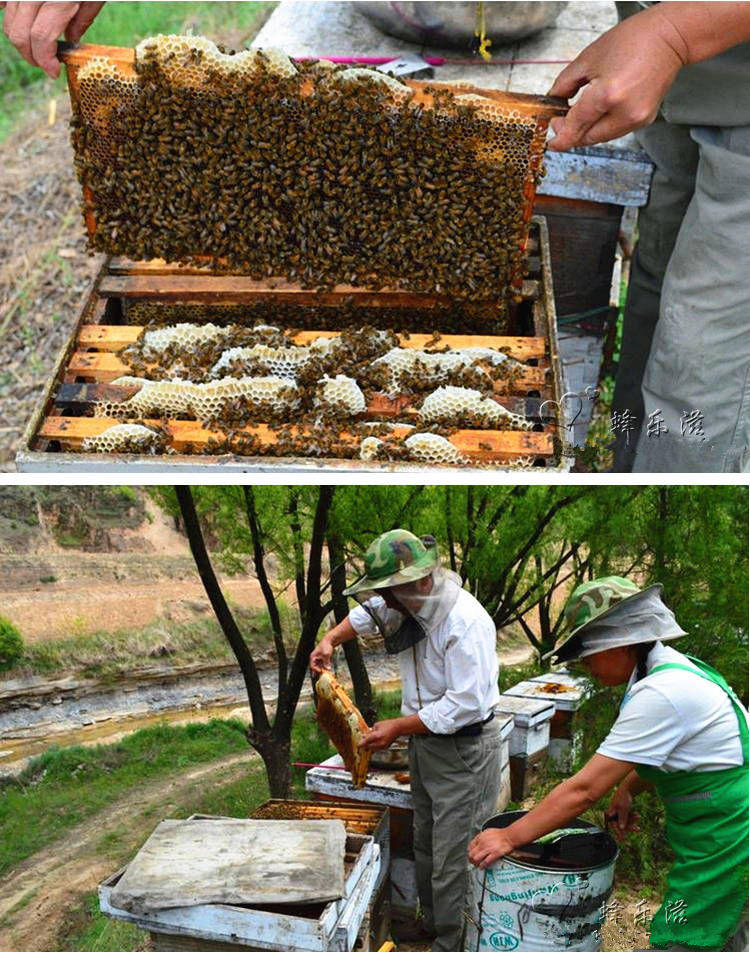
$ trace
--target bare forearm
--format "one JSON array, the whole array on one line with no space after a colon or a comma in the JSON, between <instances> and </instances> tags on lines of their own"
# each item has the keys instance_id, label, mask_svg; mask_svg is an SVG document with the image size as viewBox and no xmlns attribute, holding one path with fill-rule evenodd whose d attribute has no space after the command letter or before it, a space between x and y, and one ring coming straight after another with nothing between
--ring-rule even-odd
<instances>
[{"instance_id":1,"label":"bare forearm","mask_svg":"<svg viewBox=\"0 0 750 961\"><path fill-rule=\"evenodd\" d=\"M585 787L570 779L557 786L530 812L507 827L508 837L514 848L519 848L543 836L548 833L564 826L589 808L596 800Z\"/></svg>"},{"instance_id":2,"label":"bare forearm","mask_svg":"<svg viewBox=\"0 0 750 961\"><path fill-rule=\"evenodd\" d=\"M329 642L334 647L353 639L357 636L356 632L351 624L348 616L325 634L323 639Z\"/></svg>"},{"instance_id":3,"label":"bare forearm","mask_svg":"<svg viewBox=\"0 0 750 961\"><path fill-rule=\"evenodd\" d=\"M699 62L717 55L732 47L750 40L750 3L698 2L661 2L642 14L651 17L680 58L686 64Z\"/></svg>"}]
</instances>

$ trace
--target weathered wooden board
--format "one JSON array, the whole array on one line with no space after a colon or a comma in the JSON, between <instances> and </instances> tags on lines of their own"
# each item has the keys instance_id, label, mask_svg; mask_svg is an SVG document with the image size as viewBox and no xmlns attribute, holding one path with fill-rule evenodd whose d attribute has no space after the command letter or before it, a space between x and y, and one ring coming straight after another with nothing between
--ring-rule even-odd
<instances>
[{"instance_id":1,"label":"weathered wooden board","mask_svg":"<svg viewBox=\"0 0 750 961\"><path fill-rule=\"evenodd\" d=\"M344 895L344 859L346 832L342 822L333 820L309 821L217 820L188 821L165 820L159 824L128 867L112 894L112 905L119 909L139 913L200 904L252 904L315 903L338 899Z\"/></svg>"},{"instance_id":2,"label":"weathered wooden board","mask_svg":"<svg viewBox=\"0 0 750 961\"><path fill-rule=\"evenodd\" d=\"M546 174L541 189L543 193L555 196L628 206L643 206L647 203L654 167L647 155L610 147L606 144L593 147L585 147L566 152L547 151L545 155Z\"/></svg>"}]
</instances>

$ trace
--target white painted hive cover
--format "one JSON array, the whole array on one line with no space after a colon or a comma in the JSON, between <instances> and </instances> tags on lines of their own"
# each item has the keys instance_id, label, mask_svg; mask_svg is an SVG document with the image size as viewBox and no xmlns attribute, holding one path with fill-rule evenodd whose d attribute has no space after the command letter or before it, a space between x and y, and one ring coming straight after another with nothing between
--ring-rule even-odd
<instances>
[{"instance_id":1,"label":"white painted hive cover","mask_svg":"<svg viewBox=\"0 0 750 961\"><path fill-rule=\"evenodd\" d=\"M344 865L346 834L343 822L335 820L283 821L218 819L191 821L166 820L160 823L132 861L112 892L112 906L138 915L172 907L206 904L253 904L310 903L336 900L344 896Z\"/></svg>"},{"instance_id":2,"label":"white painted hive cover","mask_svg":"<svg viewBox=\"0 0 750 961\"><path fill-rule=\"evenodd\" d=\"M501 713L514 715L514 725L520 727L532 727L547 719L552 717L555 711L555 704L549 701L519 696L507 692L500 695L496 709ZM515 687L510 689L515 692Z\"/></svg>"},{"instance_id":3,"label":"white painted hive cover","mask_svg":"<svg viewBox=\"0 0 750 961\"><path fill-rule=\"evenodd\" d=\"M591 686L585 678L577 677L565 672L553 672L522 681L509 689L506 694L524 697L537 698L554 702L560 710L575 711L581 703L587 699L591 692Z\"/></svg>"}]
</instances>

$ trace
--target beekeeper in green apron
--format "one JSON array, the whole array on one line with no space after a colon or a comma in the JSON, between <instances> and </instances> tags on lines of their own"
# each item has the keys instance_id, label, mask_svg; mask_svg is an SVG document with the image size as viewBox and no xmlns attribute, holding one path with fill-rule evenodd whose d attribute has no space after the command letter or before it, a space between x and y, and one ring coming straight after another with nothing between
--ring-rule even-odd
<instances>
[{"instance_id":1,"label":"beekeeper in green apron","mask_svg":"<svg viewBox=\"0 0 750 961\"><path fill-rule=\"evenodd\" d=\"M686 635L660 597L661 584L642 589L621 577L606 577L578 586L564 610L569 636L553 653L558 663L577 659L605 687L628 683L617 720L596 753L580 771L551 791L533 810L503 830L483 830L469 845L470 861L483 869L500 857L569 823L618 785L608 812L620 837L636 826L633 797L649 787L655 790L665 806L667 839L675 854L664 899L651 924L650 947L660 950L747 950L748 843L748 714L722 676L709 666L672 648L667 643Z\"/></svg>"},{"instance_id":2,"label":"beekeeper in green apron","mask_svg":"<svg viewBox=\"0 0 750 961\"><path fill-rule=\"evenodd\" d=\"M750 3L616 3L623 21L588 46L559 76L549 93L567 98L583 90L567 117L552 121L558 135L549 146L556 151L608 141L633 131L655 166L648 205L639 212L639 237L632 263L618 372L611 412L616 471L727 472L750 470L750 87Z\"/></svg>"}]
</instances>

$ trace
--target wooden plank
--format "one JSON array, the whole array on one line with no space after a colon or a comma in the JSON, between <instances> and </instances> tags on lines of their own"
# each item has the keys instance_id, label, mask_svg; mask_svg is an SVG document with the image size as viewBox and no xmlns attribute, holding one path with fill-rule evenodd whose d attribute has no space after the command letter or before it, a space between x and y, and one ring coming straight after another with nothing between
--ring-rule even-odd
<instances>
[{"instance_id":1,"label":"wooden plank","mask_svg":"<svg viewBox=\"0 0 750 961\"><path fill-rule=\"evenodd\" d=\"M449 437L450 441L466 456L475 461L490 461L498 458L519 456L548 457L553 455L552 434L541 432L502 431L477 429L456 430ZM79 449L83 440L97 436L107 429L121 422L113 418L95 418L49 417L44 420L38 435L40 440L61 442L71 449ZM222 430L207 430L197 421L172 421L145 420L147 426L164 427L171 436L171 442L176 450L201 449L209 440L221 442L227 437ZM278 431L263 424L243 430L238 430L237 434L257 437L263 446L271 448L278 442ZM393 427L392 436L398 438L410 434L411 428ZM355 440L347 431L340 434L342 440Z\"/></svg>"},{"instance_id":2,"label":"wooden plank","mask_svg":"<svg viewBox=\"0 0 750 961\"><path fill-rule=\"evenodd\" d=\"M629 206L642 206L647 203L654 166L645 153L624 150L607 144L585 147L565 152L548 151L545 157L546 173L542 192L547 195Z\"/></svg>"},{"instance_id":3,"label":"wooden plank","mask_svg":"<svg viewBox=\"0 0 750 961\"><path fill-rule=\"evenodd\" d=\"M95 352L75 351L68 364L67 373L73 377L84 377L96 382L107 382L132 373L130 366L114 354L107 352ZM514 390L539 390L547 384L547 370L542 367L528 367L518 376L499 378L495 383L496 389L502 390L502 386L512 381Z\"/></svg>"},{"instance_id":4,"label":"wooden plank","mask_svg":"<svg viewBox=\"0 0 750 961\"><path fill-rule=\"evenodd\" d=\"M90 412L93 405L104 402L121 403L133 397L138 391L138 387L117 386L110 383L64 383L60 387L54 399L55 406L68 409L78 414ZM395 418L416 418L417 414L414 398L406 395L393 398L379 392L371 398L366 411L371 415ZM542 399L516 396L494 395L495 401L515 413L519 413L528 418L538 418Z\"/></svg>"},{"instance_id":5,"label":"wooden plank","mask_svg":"<svg viewBox=\"0 0 750 961\"><path fill-rule=\"evenodd\" d=\"M442 334L436 343L433 334L423 333L402 333L398 335L400 346L421 350L428 343L439 349L446 346L456 350L477 347L486 347L501 351L518 360L540 359L545 357L546 349L544 339L536 337ZM116 325L93 324L80 326L77 341L78 348L84 350L93 348L113 353L137 342L143 328L136 325ZM332 338L338 336L341 331L322 330L318 331L296 331L291 338L297 345L306 345L321 337Z\"/></svg>"}]
</instances>

